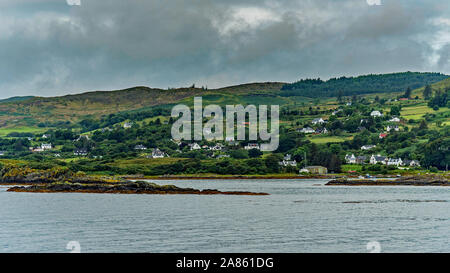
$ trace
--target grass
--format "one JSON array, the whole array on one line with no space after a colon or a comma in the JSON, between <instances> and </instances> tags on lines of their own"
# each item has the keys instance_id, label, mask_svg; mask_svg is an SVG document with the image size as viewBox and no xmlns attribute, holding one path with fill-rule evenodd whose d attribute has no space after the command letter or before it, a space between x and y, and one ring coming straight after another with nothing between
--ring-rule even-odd
<instances>
[{"instance_id":1,"label":"grass","mask_svg":"<svg viewBox=\"0 0 450 273\"><path fill-rule=\"evenodd\" d=\"M24 127L16 127L4 128L0 128L0 136L3 137L13 132L22 133L31 133L35 134L38 133L42 133L46 131L48 129L43 128L27 126L22 126Z\"/></svg>"},{"instance_id":2,"label":"grass","mask_svg":"<svg viewBox=\"0 0 450 273\"><path fill-rule=\"evenodd\" d=\"M425 114L430 113L442 113L448 111L448 108L443 107L436 111L424 104L420 105L408 107L404 107L401 112L401 115L403 118L416 120L421 119L422 119Z\"/></svg>"},{"instance_id":3,"label":"grass","mask_svg":"<svg viewBox=\"0 0 450 273\"><path fill-rule=\"evenodd\" d=\"M351 171L361 172L362 170L362 165L342 165L341 168L343 173L345 173Z\"/></svg>"},{"instance_id":4,"label":"grass","mask_svg":"<svg viewBox=\"0 0 450 273\"><path fill-rule=\"evenodd\" d=\"M312 142L317 144L334 143L340 143L345 141L350 140L354 137L350 136L308 136L308 139Z\"/></svg>"}]
</instances>

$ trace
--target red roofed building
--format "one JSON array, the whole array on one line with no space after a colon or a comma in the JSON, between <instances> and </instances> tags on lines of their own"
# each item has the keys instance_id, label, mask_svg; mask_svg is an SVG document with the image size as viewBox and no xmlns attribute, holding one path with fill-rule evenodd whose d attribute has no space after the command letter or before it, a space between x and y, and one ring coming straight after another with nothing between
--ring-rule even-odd
<instances>
[{"instance_id":1,"label":"red roofed building","mask_svg":"<svg viewBox=\"0 0 450 273\"><path fill-rule=\"evenodd\" d=\"M387 137L388 134L386 133L380 133L379 136L380 139L382 139L386 137Z\"/></svg>"}]
</instances>

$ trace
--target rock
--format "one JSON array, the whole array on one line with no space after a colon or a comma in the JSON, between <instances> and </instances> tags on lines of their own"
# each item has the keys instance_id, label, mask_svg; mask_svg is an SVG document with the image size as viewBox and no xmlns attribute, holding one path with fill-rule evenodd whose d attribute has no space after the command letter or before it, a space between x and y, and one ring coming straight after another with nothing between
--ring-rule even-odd
<instances>
[{"instance_id":1,"label":"rock","mask_svg":"<svg viewBox=\"0 0 450 273\"><path fill-rule=\"evenodd\" d=\"M339 179L330 181L325 185L342 186L450 186L450 180L444 176L434 175L414 176L402 177L395 180L357 180Z\"/></svg>"},{"instance_id":2,"label":"rock","mask_svg":"<svg viewBox=\"0 0 450 273\"><path fill-rule=\"evenodd\" d=\"M240 192L223 192L216 190L212 190L210 189L201 191L201 190L189 188L180 188L173 185L165 185L163 186L143 181L139 181L135 182L125 182L105 184L106 183L98 184L92 183L88 184L72 183L52 183L41 185L34 185L27 187L13 187L7 190L11 192L54 193L62 192L83 193L107 193L130 194L187 194L210 195L215 195L219 194L228 195L269 195L266 193Z\"/></svg>"}]
</instances>

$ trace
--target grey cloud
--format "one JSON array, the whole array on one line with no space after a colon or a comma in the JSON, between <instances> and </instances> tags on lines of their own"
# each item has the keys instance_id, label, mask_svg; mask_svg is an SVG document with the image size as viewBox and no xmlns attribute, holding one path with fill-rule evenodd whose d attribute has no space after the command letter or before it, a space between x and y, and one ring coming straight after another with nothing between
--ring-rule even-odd
<instances>
[{"instance_id":1,"label":"grey cloud","mask_svg":"<svg viewBox=\"0 0 450 273\"><path fill-rule=\"evenodd\" d=\"M431 44L416 38L435 33L440 29L429 22L434 18L448 18L448 7L437 6L439 1L425 1L386 0L383 7L370 7L362 0L275 1L197 0L193 1L131 0L83 0L81 7L69 7L56 0L35 2L22 0L13 5L0 1L0 91L0 97L19 95L58 95L93 90L117 89L137 85L146 85L165 88L195 83L212 87L254 81L293 81L301 77L326 77L410 70L439 70L449 73L450 69L448 62L449 46L444 46L438 51L432 49ZM428 59L433 54L438 54L440 58L439 64L430 64ZM243 11L237 18L236 11Z\"/></svg>"}]
</instances>

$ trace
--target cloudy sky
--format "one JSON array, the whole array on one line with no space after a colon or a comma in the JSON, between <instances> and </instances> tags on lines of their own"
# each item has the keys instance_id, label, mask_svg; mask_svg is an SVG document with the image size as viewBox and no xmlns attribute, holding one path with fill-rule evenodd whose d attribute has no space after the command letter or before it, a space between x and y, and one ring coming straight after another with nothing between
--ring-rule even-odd
<instances>
[{"instance_id":1,"label":"cloudy sky","mask_svg":"<svg viewBox=\"0 0 450 273\"><path fill-rule=\"evenodd\" d=\"M66 0L0 0L0 98L23 95L52 96L96 90L118 89L139 85L163 88L185 86L195 83L199 86L206 85L211 88L254 81L294 81L301 78L312 77L328 78L337 76L404 71L432 71L450 74L450 0L381 0L383 5L369 5L366 0L159 0L81 0L81 5L68 5Z\"/></svg>"}]
</instances>

